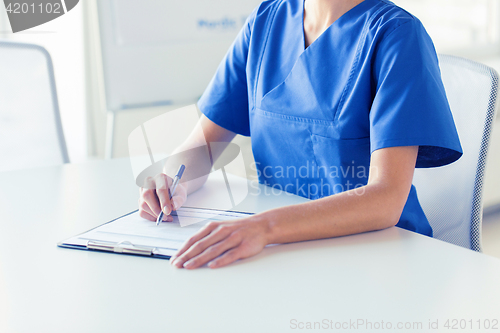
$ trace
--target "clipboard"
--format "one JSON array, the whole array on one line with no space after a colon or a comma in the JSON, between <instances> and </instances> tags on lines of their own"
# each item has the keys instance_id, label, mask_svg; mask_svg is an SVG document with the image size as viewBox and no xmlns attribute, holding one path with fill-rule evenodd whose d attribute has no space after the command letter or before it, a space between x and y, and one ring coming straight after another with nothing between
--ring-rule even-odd
<instances>
[{"instance_id":1,"label":"clipboard","mask_svg":"<svg viewBox=\"0 0 500 333\"><path fill-rule=\"evenodd\" d=\"M129 213L80 234L57 243L57 247L81 250L95 251L127 255L135 255L161 259L170 259L185 241L210 221L220 221L237 219L253 215L253 213L191 207L182 207L172 214L174 222L163 222L158 226L153 222L140 218L137 210Z\"/></svg>"}]
</instances>

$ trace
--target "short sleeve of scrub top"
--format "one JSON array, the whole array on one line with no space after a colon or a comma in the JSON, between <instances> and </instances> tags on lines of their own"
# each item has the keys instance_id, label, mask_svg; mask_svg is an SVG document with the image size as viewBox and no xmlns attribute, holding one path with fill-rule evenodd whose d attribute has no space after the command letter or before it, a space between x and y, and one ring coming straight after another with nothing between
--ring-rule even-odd
<instances>
[{"instance_id":1,"label":"short sleeve of scrub top","mask_svg":"<svg viewBox=\"0 0 500 333\"><path fill-rule=\"evenodd\" d=\"M248 106L246 68L249 49L249 43L251 32L251 26L254 20L256 9L247 19L243 27L219 66L218 69L198 103L198 106L207 117L220 126L241 135L250 136Z\"/></svg>"},{"instance_id":2,"label":"short sleeve of scrub top","mask_svg":"<svg viewBox=\"0 0 500 333\"><path fill-rule=\"evenodd\" d=\"M371 153L376 150L395 146L420 146L416 167L435 167L451 163L461 156L462 150L441 79L437 56L432 42L418 19L387 0L365 0L339 18L308 47L304 48L303 21L303 0L276 0L264 2L253 12L224 59L198 104L201 111L215 123L238 134L251 135L257 173L261 183L298 195L314 199L365 186L368 179ZM416 190L413 185L397 226L432 237L432 230L418 201Z\"/></svg>"},{"instance_id":3,"label":"short sleeve of scrub top","mask_svg":"<svg viewBox=\"0 0 500 333\"><path fill-rule=\"evenodd\" d=\"M416 167L435 167L448 164L458 159L461 155L461 149L455 127L448 124L454 124L442 82L435 50L432 42L419 21L415 20L409 20L391 30L380 44L379 49L375 58L373 71L377 89L370 113L371 151L387 147L420 145Z\"/></svg>"}]
</instances>

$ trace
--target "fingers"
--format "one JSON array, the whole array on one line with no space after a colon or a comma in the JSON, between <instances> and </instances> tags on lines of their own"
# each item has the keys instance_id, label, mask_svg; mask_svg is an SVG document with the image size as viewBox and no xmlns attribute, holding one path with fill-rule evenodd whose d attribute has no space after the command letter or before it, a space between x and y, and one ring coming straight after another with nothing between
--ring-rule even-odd
<instances>
[{"instance_id":1,"label":"fingers","mask_svg":"<svg viewBox=\"0 0 500 333\"><path fill-rule=\"evenodd\" d=\"M150 209L144 208L145 211L154 216L158 216L161 210L168 216L172 211L181 207L187 199L187 190L184 185L180 184L177 187L174 197L170 201L170 193L169 189L172 183L172 179L164 174L159 174L153 178L148 177L145 182L144 187L141 192L141 196Z\"/></svg>"},{"instance_id":2,"label":"fingers","mask_svg":"<svg viewBox=\"0 0 500 333\"><path fill-rule=\"evenodd\" d=\"M151 210L149 206L146 201L143 200L143 190L142 186L139 190L140 196L139 201L138 199L139 215L143 218L152 221L156 221L155 215Z\"/></svg>"},{"instance_id":3,"label":"fingers","mask_svg":"<svg viewBox=\"0 0 500 333\"><path fill-rule=\"evenodd\" d=\"M200 254L191 259L184 263L183 267L187 269L194 269L199 267L213 260L228 250L236 248L241 242L241 238L235 234L231 234L219 242L209 247Z\"/></svg>"},{"instance_id":4,"label":"fingers","mask_svg":"<svg viewBox=\"0 0 500 333\"><path fill-rule=\"evenodd\" d=\"M160 207L157 195L156 194L156 187L154 179L150 177L148 177L145 181L145 185L142 191L142 197L143 199L149 207L151 212L157 217L159 215L160 211Z\"/></svg>"},{"instance_id":5,"label":"fingers","mask_svg":"<svg viewBox=\"0 0 500 333\"><path fill-rule=\"evenodd\" d=\"M174 264L175 260L179 257L186 251L195 243L208 235L215 229L219 226L219 224L215 222L211 222L207 224L194 235L187 240L178 251L175 255L170 258L170 264Z\"/></svg>"},{"instance_id":6,"label":"fingers","mask_svg":"<svg viewBox=\"0 0 500 333\"><path fill-rule=\"evenodd\" d=\"M157 218L156 214L153 213L147 203L141 199L139 199L139 215L144 218L148 220L156 222ZM173 221L173 217L170 215L164 215L163 217L163 221L165 221L169 222Z\"/></svg>"},{"instance_id":7,"label":"fingers","mask_svg":"<svg viewBox=\"0 0 500 333\"><path fill-rule=\"evenodd\" d=\"M182 247L176 255L171 258L171 264L178 268L194 269L208 263L209 268L216 268L224 266L237 260L255 255L261 251L267 245L267 241L264 235L267 223L266 220L253 220L249 218L245 218L238 221L230 221L212 222L208 224L196 234L191 237Z\"/></svg>"},{"instance_id":8,"label":"fingers","mask_svg":"<svg viewBox=\"0 0 500 333\"><path fill-rule=\"evenodd\" d=\"M140 217L141 217L150 221L156 222L156 218L154 216L147 212L143 210L140 210L139 213Z\"/></svg>"},{"instance_id":9,"label":"fingers","mask_svg":"<svg viewBox=\"0 0 500 333\"><path fill-rule=\"evenodd\" d=\"M217 268L225 266L239 259L243 259L240 248L238 247L239 248L234 248L228 251L218 258L209 262L207 267L213 268Z\"/></svg>"},{"instance_id":10,"label":"fingers","mask_svg":"<svg viewBox=\"0 0 500 333\"><path fill-rule=\"evenodd\" d=\"M144 212L155 217L155 215L151 210L151 209L147 203L146 201L142 200L142 198L140 198L139 201L139 210Z\"/></svg>"},{"instance_id":11,"label":"fingers","mask_svg":"<svg viewBox=\"0 0 500 333\"><path fill-rule=\"evenodd\" d=\"M167 175L163 174L158 174L154 179L156 191L156 195L159 200L159 206L161 210L163 210L164 214L169 215L172 211L172 204L170 199L170 195L169 188L172 181Z\"/></svg>"},{"instance_id":12,"label":"fingers","mask_svg":"<svg viewBox=\"0 0 500 333\"><path fill-rule=\"evenodd\" d=\"M234 229L234 226L222 225L213 230L209 235L197 241L191 246L184 253L180 255L172 262L175 267L195 268L203 265L221 254L230 248L237 246L242 239L236 235L230 235Z\"/></svg>"},{"instance_id":13,"label":"fingers","mask_svg":"<svg viewBox=\"0 0 500 333\"><path fill-rule=\"evenodd\" d=\"M148 177L145 181L144 187L140 189L139 210L139 215L144 218L150 220L156 220L161 210L161 207L167 207L162 221L173 221L173 217L169 215L173 209L169 197L168 186L172 180L167 175L163 174L159 174L154 178Z\"/></svg>"}]
</instances>

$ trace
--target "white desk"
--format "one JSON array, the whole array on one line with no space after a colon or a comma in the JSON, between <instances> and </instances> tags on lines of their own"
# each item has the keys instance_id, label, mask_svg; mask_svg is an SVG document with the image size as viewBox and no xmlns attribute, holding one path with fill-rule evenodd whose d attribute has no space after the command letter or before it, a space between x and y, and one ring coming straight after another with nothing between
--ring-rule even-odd
<instances>
[{"instance_id":1,"label":"white desk","mask_svg":"<svg viewBox=\"0 0 500 333\"><path fill-rule=\"evenodd\" d=\"M343 322L369 320L373 325L391 322L394 332L414 330L394 330L398 323L421 322L425 332L429 322L438 319L441 331L446 319L483 320L500 320L500 260L397 228L340 238L268 247L261 254L221 269L212 270L205 268L192 271L174 269L164 260L56 248L57 242L137 208L138 195L127 160L111 161L23 171L0 173L0 332L269 332L312 331L298 328L299 322ZM250 210L262 210L277 205L299 202L304 199L284 195L278 198L250 195L242 206ZM366 326L358 326L357 332L367 332Z\"/></svg>"}]
</instances>

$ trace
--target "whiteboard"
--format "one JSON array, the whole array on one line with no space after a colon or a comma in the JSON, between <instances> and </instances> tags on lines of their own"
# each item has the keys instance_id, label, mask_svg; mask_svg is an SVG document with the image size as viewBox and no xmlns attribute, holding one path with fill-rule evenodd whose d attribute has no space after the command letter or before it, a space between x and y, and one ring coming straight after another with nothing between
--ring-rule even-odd
<instances>
[{"instance_id":1,"label":"whiteboard","mask_svg":"<svg viewBox=\"0 0 500 333\"><path fill-rule=\"evenodd\" d=\"M194 102L199 98L210 81L222 59L243 25L247 17L260 2L259 0L125 0L97 0L104 82L107 108L112 111L151 106Z\"/></svg>"}]
</instances>

